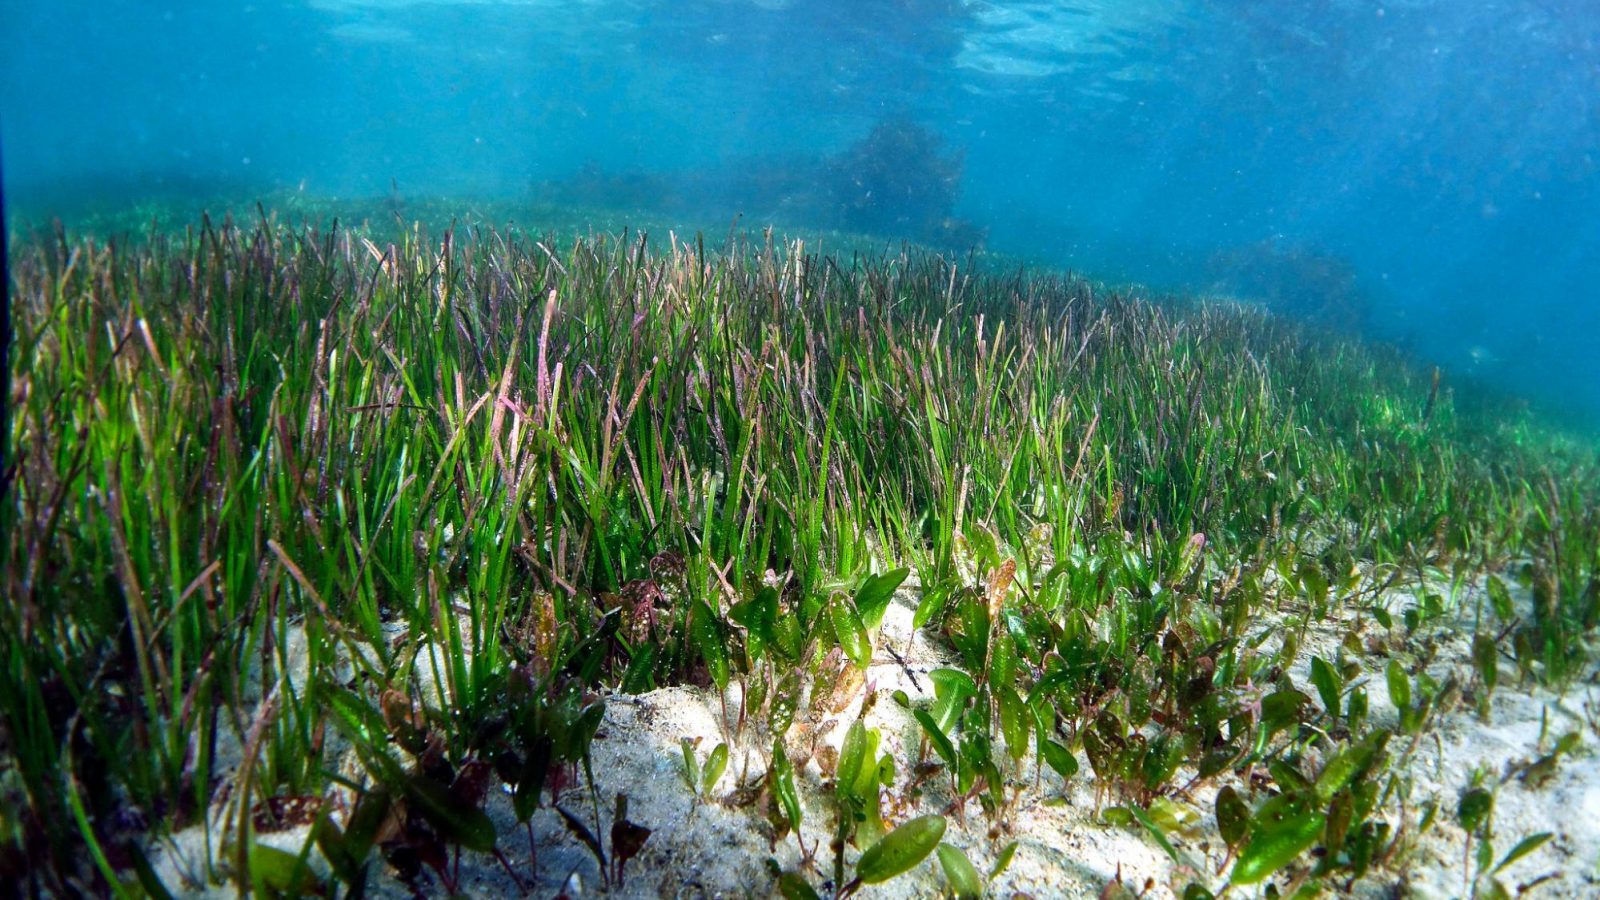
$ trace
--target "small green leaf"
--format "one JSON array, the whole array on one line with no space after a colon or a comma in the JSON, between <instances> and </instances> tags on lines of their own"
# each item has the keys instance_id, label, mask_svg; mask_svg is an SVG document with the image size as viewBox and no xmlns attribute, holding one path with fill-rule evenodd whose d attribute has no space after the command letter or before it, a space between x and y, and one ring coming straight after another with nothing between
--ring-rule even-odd
<instances>
[{"instance_id":1,"label":"small green leaf","mask_svg":"<svg viewBox=\"0 0 1600 900\"><path fill-rule=\"evenodd\" d=\"M1553 833L1547 832L1541 832L1524 838L1509 851L1494 868L1493 872L1498 873L1519 860L1537 850L1554 837Z\"/></svg>"},{"instance_id":2,"label":"small green leaf","mask_svg":"<svg viewBox=\"0 0 1600 900\"><path fill-rule=\"evenodd\" d=\"M1126 808L1138 822L1175 863L1182 864L1182 860L1161 827L1143 811L1135 805L1131 805Z\"/></svg>"},{"instance_id":3,"label":"small green leaf","mask_svg":"<svg viewBox=\"0 0 1600 900\"><path fill-rule=\"evenodd\" d=\"M1230 847L1237 847L1246 835L1251 824L1251 814L1249 808L1232 786L1224 786L1218 793L1216 800L1216 814L1219 830L1225 844Z\"/></svg>"},{"instance_id":4,"label":"small green leaf","mask_svg":"<svg viewBox=\"0 0 1600 900\"><path fill-rule=\"evenodd\" d=\"M938 617L943 611L951 595L951 588L946 584L941 584L930 586L924 585L922 593L922 597L913 616L913 628L919 630Z\"/></svg>"},{"instance_id":5,"label":"small green leaf","mask_svg":"<svg viewBox=\"0 0 1600 900\"><path fill-rule=\"evenodd\" d=\"M939 815L924 815L901 824L863 853L856 865L857 878L865 884L881 883L910 870L928 856L939 844L947 827L944 817Z\"/></svg>"},{"instance_id":6,"label":"small green leaf","mask_svg":"<svg viewBox=\"0 0 1600 900\"><path fill-rule=\"evenodd\" d=\"M772 768L771 773L773 791L779 801L790 827L798 829L803 819L803 809L800 804L796 786L794 769L784 750L781 737L774 739Z\"/></svg>"},{"instance_id":7,"label":"small green leaf","mask_svg":"<svg viewBox=\"0 0 1600 900\"><path fill-rule=\"evenodd\" d=\"M1324 708L1330 716L1337 717L1340 709L1341 680L1334 667L1321 658L1314 656L1311 661L1310 679L1317 689Z\"/></svg>"},{"instance_id":8,"label":"small green leaf","mask_svg":"<svg viewBox=\"0 0 1600 900\"><path fill-rule=\"evenodd\" d=\"M1003 683L997 689L1000 711L1001 731L1006 741L1008 754L1015 760L1020 760L1027 752L1033 721L1033 716L1025 701L1008 685Z\"/></svg>"},{"instance_id":9,"label":"small green leaf","mask_svg":"<svg viewBox=\"0 0 1600 900\"><path fill-rule=\"evenodd\" d=\"M256 887L257 893L275 896L321 896L324 892L323 886L301 856L266 844L256 843L251 848L249 855L249 865L251 881Z\"/></svg>"},{"instance_id":10,"label":"small green leaf","mask_svg":"<svg viewBox=\"0 0 1600 900\"><path fill-rule=\"evenodd\" d=\"M1300 721L1300 710L1309 699L1304 693L1293 689L1283 689L1268 695L1261 700L1261 717L1263 729L1270 735Z\"/></svg>"},{"instance_id":11,"label":"small green leaf","mask_svg":"<svg viewBox=\"0 0 1600 900\"><path fill-rule=\"evenodd\" d=\"M854 599L855 606L865 627L870 630L879 627L894 593L909 575L909 569L903 567L882 574L868 577L856 592Z\"/></svg>"},{"instance_id":12,"label":"small green leaf","mask_svg":"<svg viewBox=\"0 0 1600 900\"><path fill-rule=\"evenodd\" d=\"M691 793L698 793L700 784L700 769L694 743L689 737L679 739L682 753L682 769L681 773L684 781Z\"/></svg>"},{"instance_id":13,"label":"small green leaf","mask_svg":"<svg viewBox=\"0 0 1600 900\"><path fill-rule=\"evenodd\" d=\"M715 614L707 603L702 600L696 602L693 607L690 627L694 644L704 660L711 676L719 691L726 691L730 675L728 651L725 640Z\"/></svg>"},{"instance_id":14,"label":"small green leaf","mask_svg":"<svg viewBox=\"0 0 1600 900\"><path fill-rule=\"evenodd\" d=\"M866 730L862 721L858 719L850 725L842 744L835 773L835 792L840 801L845 801L852 796L866 758Z\"/></svg>"},{"instance_id":15,"label":"small green leaf","mask_svg":"<svg viewBox=\"0 0 1600 900\"><path fill-rule=\"evenodd\" d=\"M1477 888L1475 900L1513 900L1510 890L1496 878L1488 877L1480 881Z\"/></svg>"},{"instance_id":16,"label":"small green leaf","mask_svg":"<svg viewBox=\"0 0 1600 900\"><path fill-rule=\"evenodd\" d=\"M1014 858L1019 846L1019 841L1013 841L1000 851L988 875L987 880L992 882L1007 870Z\"/></svg>"},{"instance_id":17,"label":"small green leaf","mask_svg":"<svg viewBox=\"0 0 1600 900\"><path fill-rule=\"evenodd\" d=\"M785 871L778 877L778 886L779 894L786 900L820 900L819 896L799 872Z\"/></svg>"},{"instance_id":18,"label":"small green leaf","mask_svg":"<svg viewBox=\"0 0 1600 900\"><path fill-rule=\"evenodd\" d=\"M944 763L952 770L956 770L958 763L958 757L954 746L943 731L926 710L916 709L912 714L922 726L936 752Z\"/></svg>"},{"instance_id":19,"label":"small green leaf","mask_svg":"<svg viewBox=\"0 0 1600 900\"><path fill-rule=\"evenodd\" d=\"M1504 622L1509 622L1513 619L1515 611L1513 602L1505 582L1497 575L1490 574L1487 579L1486 588L1493 608L1497 617Z\"/></svg>"},{"instance_id":20,"label":"small green leaf","mask_svg":"<svg viewBox=\"0 0 1600 900\"><path fill-rule=\"evenodd\" d=\"M709 795L726 770L729 757L729 752L726 742L721 742L711 752L704 770L702 784L702 794Z\"/></svg>"},{"instance_id":21,"label":"small green leaf","mask_svg":"<svg viewBox=\"0 0 1600 900\"><path fill-rule=\"evenodd\" d=\"M949 844L941 843L936 851L950 888L950 892L960 900L976 900L983 895L984 884L979 874L964 852Z\"/></svg>"},{"instance_id":22,"label":"small green leaf","mask_svg":"<svg viewBox=\"0 0 1600 900\"><path fill-rule=\"evenodd\" d=\"M778 617L774 624L774 636L773 645L783 657L791 661L799 660L805 650L805 635L797 614L792 611Z\"/></svg>"},{"instance_id":23,"label":"small green leaf","mask_svg":"<svg viewBox=\"0 0 1600 900\"><path fill-rule=\"evenodd\" d=\"M842 597L837 597L829 606L830 618L840 646L853 663L861 668L865 668L870 664L872 655L872 646L865 627L862 622L853 603Z\"/></svg>"},{"instance_id":24,"label":"small green leaf","mask_svg":"<svg viewBox=\"0 0 1600 900\"><path fill-rule=\"evenodd\" d=\"M1498 669L1497 671L1498 653L1496 643L1491 635L1481 633L1475 636L1472 649L1475 665L1486 689L1492 693L1497 684Z\"/></svg>"},{"instance_id":25,"label":"small green leaf","mask_svg":"<svg viewBox=\"0 0 1600 900\"><path fill-rule=\"evenodd\" d=\"M1386 668L1386 678L1391 700L1396 708L1403 711L1411 707L1411 690L1410 681L1399 661L1391 659Z\"/></svg>"},{"instance_id":26,"label":"small green leaf","mask_svg":"<svg viewBox=\"0 0 1600 900\"><path fill-rule=\"evenodd\" d=\"M1346 705L1346 717L1352 731L1356 730L1365 718L1368 712L1369 706L1368 696L1365 689L1361 687L1356 687L1349 693Z\"/></svg>"},{"instance_id":27,"label":"small green leaf","mask_svg":"<svg viewBox=\"0 0 1600 900\"><path fill-rule=\"evenodd\" d=\"M1104 808L1101 812L1100 820L1102 824L1120 827L1127 827L1133 825L1136 821L1131 809L1126 806L1118 805Z\"/></svg>"},{"instance_id":28,"label":"small green leaf","mask_svg":"<svg viewBox=\"0 0 1600 900\"><path fill-rule=\"evenodd\" d=\"M1493 795L1489 790L1482 788L1473 788L1463 794L1458 804L1457 816L1460 827L1469 834L1476 834L1487 821L1492 811Z\"/></svg>"},{"instance_id":29,"label":"small green leaf","mask_svg":"<svg viewBox=\"0 0 1600 900\"><path fill-rule=\"evenodd\" d=\"M729 611L729 618L768 645L773 642L776 634L776 625L779 606L779 594L773 586L767 585L761 588L754 597L734 605Z\"/></svg>"},{"instance_id":30,"label":"small green leaf","mask_svg":"<svg viewBox=\"0 0 1600 900\"><path fill-rule=\"evenodd\" d=\"M1152 799L1146 811L1150 818L1166 832L1191 833L1198 825L1202 816L1198 810L1183 801L1158 796Z\"/></svg>"},{"instance_id":31,"label":"small green leaf","mask_svg":"<svg viewBox=\"0 0 1600 900\"><path fill-rule=\"evenodd\" d=\"M1319 802L1327 803L1352 780L1368 768L1377 754L1387 742L1387 733L1381 731L1345 748L1328 761L1316 782L1315 789Z\"/></svg>"},{"instance_id":32,"label":"small green leaf","mask_svg":"<svg viewBox=\"0 0 1600 900\"><path fill-rule=\"evenodd\" d=\"M1268 877L1310 848L1323 833L1326 818L1320 813L1299 810L1274 824L1258 823L1257 831L1241 852L1232 872L1231 881L1235 884L1254 884Z\"/></svg>"},{"instance_id":33,"label":"small green leaf","mask_svg":"<svg viewBox=\"0 0 1600 900\"><path fill-rule=\"evenodd\" d=\"M1040 750L1047 764L1065 780L1069 780L1079 772L1079 764L1074 754L1067 748L1055 740L1047 739L1040 742Z\"/></svg>"}]
</instances>

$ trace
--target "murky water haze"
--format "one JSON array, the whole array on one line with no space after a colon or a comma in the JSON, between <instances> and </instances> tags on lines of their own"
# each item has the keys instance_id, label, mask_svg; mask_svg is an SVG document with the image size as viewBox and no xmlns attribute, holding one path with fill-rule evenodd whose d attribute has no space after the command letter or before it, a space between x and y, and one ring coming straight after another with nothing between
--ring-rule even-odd
<instances>
[{"instance_id":1,"label":"murky water haze","mask_svg":"<svg viewBox=\"0 0 1600 900\"><path fill-rule=\"evenodd\" d=\"M85 195L113 202L153 189L204 196L231 186L342 196L433 193L552 198L761 223L853 228L953 245L981 238L988 247L1119 279L1259 295L1286 309L1411 345L1421 356L1586 416L1600 413L1600 20L1585 2L1280 2L856 0L581 0L336 0L230 4L0 0L0 132L13 208L37 212Z\"/></svg>"}]
</instances>

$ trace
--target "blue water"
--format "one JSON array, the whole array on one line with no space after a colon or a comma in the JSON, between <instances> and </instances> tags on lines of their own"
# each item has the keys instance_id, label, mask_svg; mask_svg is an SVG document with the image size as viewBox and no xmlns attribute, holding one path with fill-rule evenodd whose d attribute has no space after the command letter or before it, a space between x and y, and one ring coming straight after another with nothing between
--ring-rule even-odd
<instances>
[{"instance_id":1,"label":"blue water","mask_svg":"<svg viewBox=\"0 0 1600 900\"><path fill-rule=\"evenodd\" d=\"M1357 314L1337 322L1408 346L1452 373L1525 393L1572 414L1600 415L1600 12L1591 0L1283 0L1043 2L1039 0L457 0L310 0L298 3L0 1L0 143L11 204L46 203L64 191L234 183L336 196L439 193L519 198L545 195L648 206L653 197L677 212L695 198L720 220L796 219L929 238L929 217L958 224L937 234L1123 281L1264 295L1294 310L1345 297ZM949 209L902 211L879 190L871 216L851 218L811 189L883 123L941 142L933 158L953 165ZM1296 301L1294 284L1311 284L1312 299Z\"/></svg>"}]
</instances>

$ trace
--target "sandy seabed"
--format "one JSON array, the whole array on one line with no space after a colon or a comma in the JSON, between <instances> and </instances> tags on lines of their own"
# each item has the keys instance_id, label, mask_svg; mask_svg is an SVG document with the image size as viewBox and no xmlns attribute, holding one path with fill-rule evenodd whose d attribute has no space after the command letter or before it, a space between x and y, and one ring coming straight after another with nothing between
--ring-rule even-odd
<instances>
[{"instance_id":1,"label":"sandy seabed","mask_svg":"<svg viewBox=\"0 0 1600 900\"><path fill-rule=\"evenodd\" d=\"M625 868L625 885L605 885L596 860L551 807L533 816L538 876L508 796L497 788L488 804L504 853L522 887L490 855L462 854L459 887L466 896L765 897L778 894L769 859L788 870L805 865L794 834L775 842L758 802L737 802L765 771L771 739L752 722L734 733L740 697L735 685L721 701L713 690L674 686L639 695L612 694L591 751L602 825L595 834L609 834L614 796L628 796L628 819L653 830L642 850ZM1334 896L1447 898L1467 896L1470 847L1454 819L1456 804L1478 769L1497 790L1493 826L1496 859L1526 836L1550 831L1552 839L1498 876L1514 896L1590 898L1600 896L1600 769L1591 746L1600 738L1600 686L1593 671L1561 695L1518 683L1508 661L1485 720L1466 702L1431 720L1418 741L1396 736L1389 745L1398 773L1411 784L1404 811L1383 807L1406 834L1395 860L1352 885L1329 883ZM1194 875L1167 855L1138 825L1118 827L1097 822L1097 810L1118 800L1096 796L1090 768L1080 752L1081 773L1066 783L1051 770L1036 771L1030 755L1015 780L1023 788L1014 813L996 825L974 801L949 819L944 841L963 849L980 872L987 872L1004 846L1018 844L1010 865L990 885L989 896L1099 897L1116 882L1151 899L1178 897ZM901 766L884 808L890 825L927 812L951 813L948 778L938 773L907 798L900 795L921 742L920 726L889 696L902 689L914 702L932 697L928 670L956 663L953 655L911 627L915 598L904 586L886 615L865 685L835 715L797 722L786 740L797 760L814 750L797 774L806 811L801 834L817 856L807 879L825 897L831 892L833 807L823 767L860 711L869 687L878 697L864 717ZM203 886L207 835L199 826L152 842L150 854L159 876L177 895L236 896L233 886ZM1217 783L1174 796L1200 813L1192 827L1168 835L1178 854L1215 891L1226 881L1217 871L1225 856L1213 813ZM1428 673L1441 682L1454 673L1466 685L1472 677L1470 600L1463 600L1459 617L1428 626L1408 640L1436 642ZM684 782L681 740L698 740L701 760L720 741L730 742L730 764L708 800L697 803ZM939 863L931 857L909 873L858 893L867 898L933 897L947 890ZM1374 724L1393 724L1398 720L1382 674L1384 648L1362 666ZM1334 658L1342 624L1336 621L1311 628L1294 681L1308 686L1311 655ZM1579 747L1537 778L1523 775L1563 735L1575 731L1584 736ZM406 897L415 893L376 858L369 896ZM261 841L298 853L309 835L304 826L261 836ZM592 827L595 811L586 789L572 788L561 801ZM416 884L423 896L443 896L444 886L429 872ZM1430 827L1421 829L1422 810L1432 801L1439 809ZM1260 887L1230 891L1231 896L1260 896ZM1390 608L1405 609L1409 596L1396 596ZM860 851L846 850L847 874ZM1400 654L1406 647L1376 642Z\"/></svg>"}]
</instances>

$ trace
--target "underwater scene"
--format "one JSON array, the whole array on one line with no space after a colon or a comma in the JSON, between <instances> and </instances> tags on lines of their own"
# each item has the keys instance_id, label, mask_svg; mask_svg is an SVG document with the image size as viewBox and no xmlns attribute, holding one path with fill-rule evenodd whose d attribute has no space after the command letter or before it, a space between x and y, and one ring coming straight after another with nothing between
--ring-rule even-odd
<instances>
[{"instance_id":1,"label":"underwater scene","mask_svg":"<svg viewBox=\"0 0 1600 900\"><path fill-rule=\"evenodd\" d=\"M1596 898L1600 882L1600 14L1585 0L292 0L226 3L0 0L0 150L6 302L0 427L0 898L361 897L1206 898Z\"/></svg>"}]
</instances>

